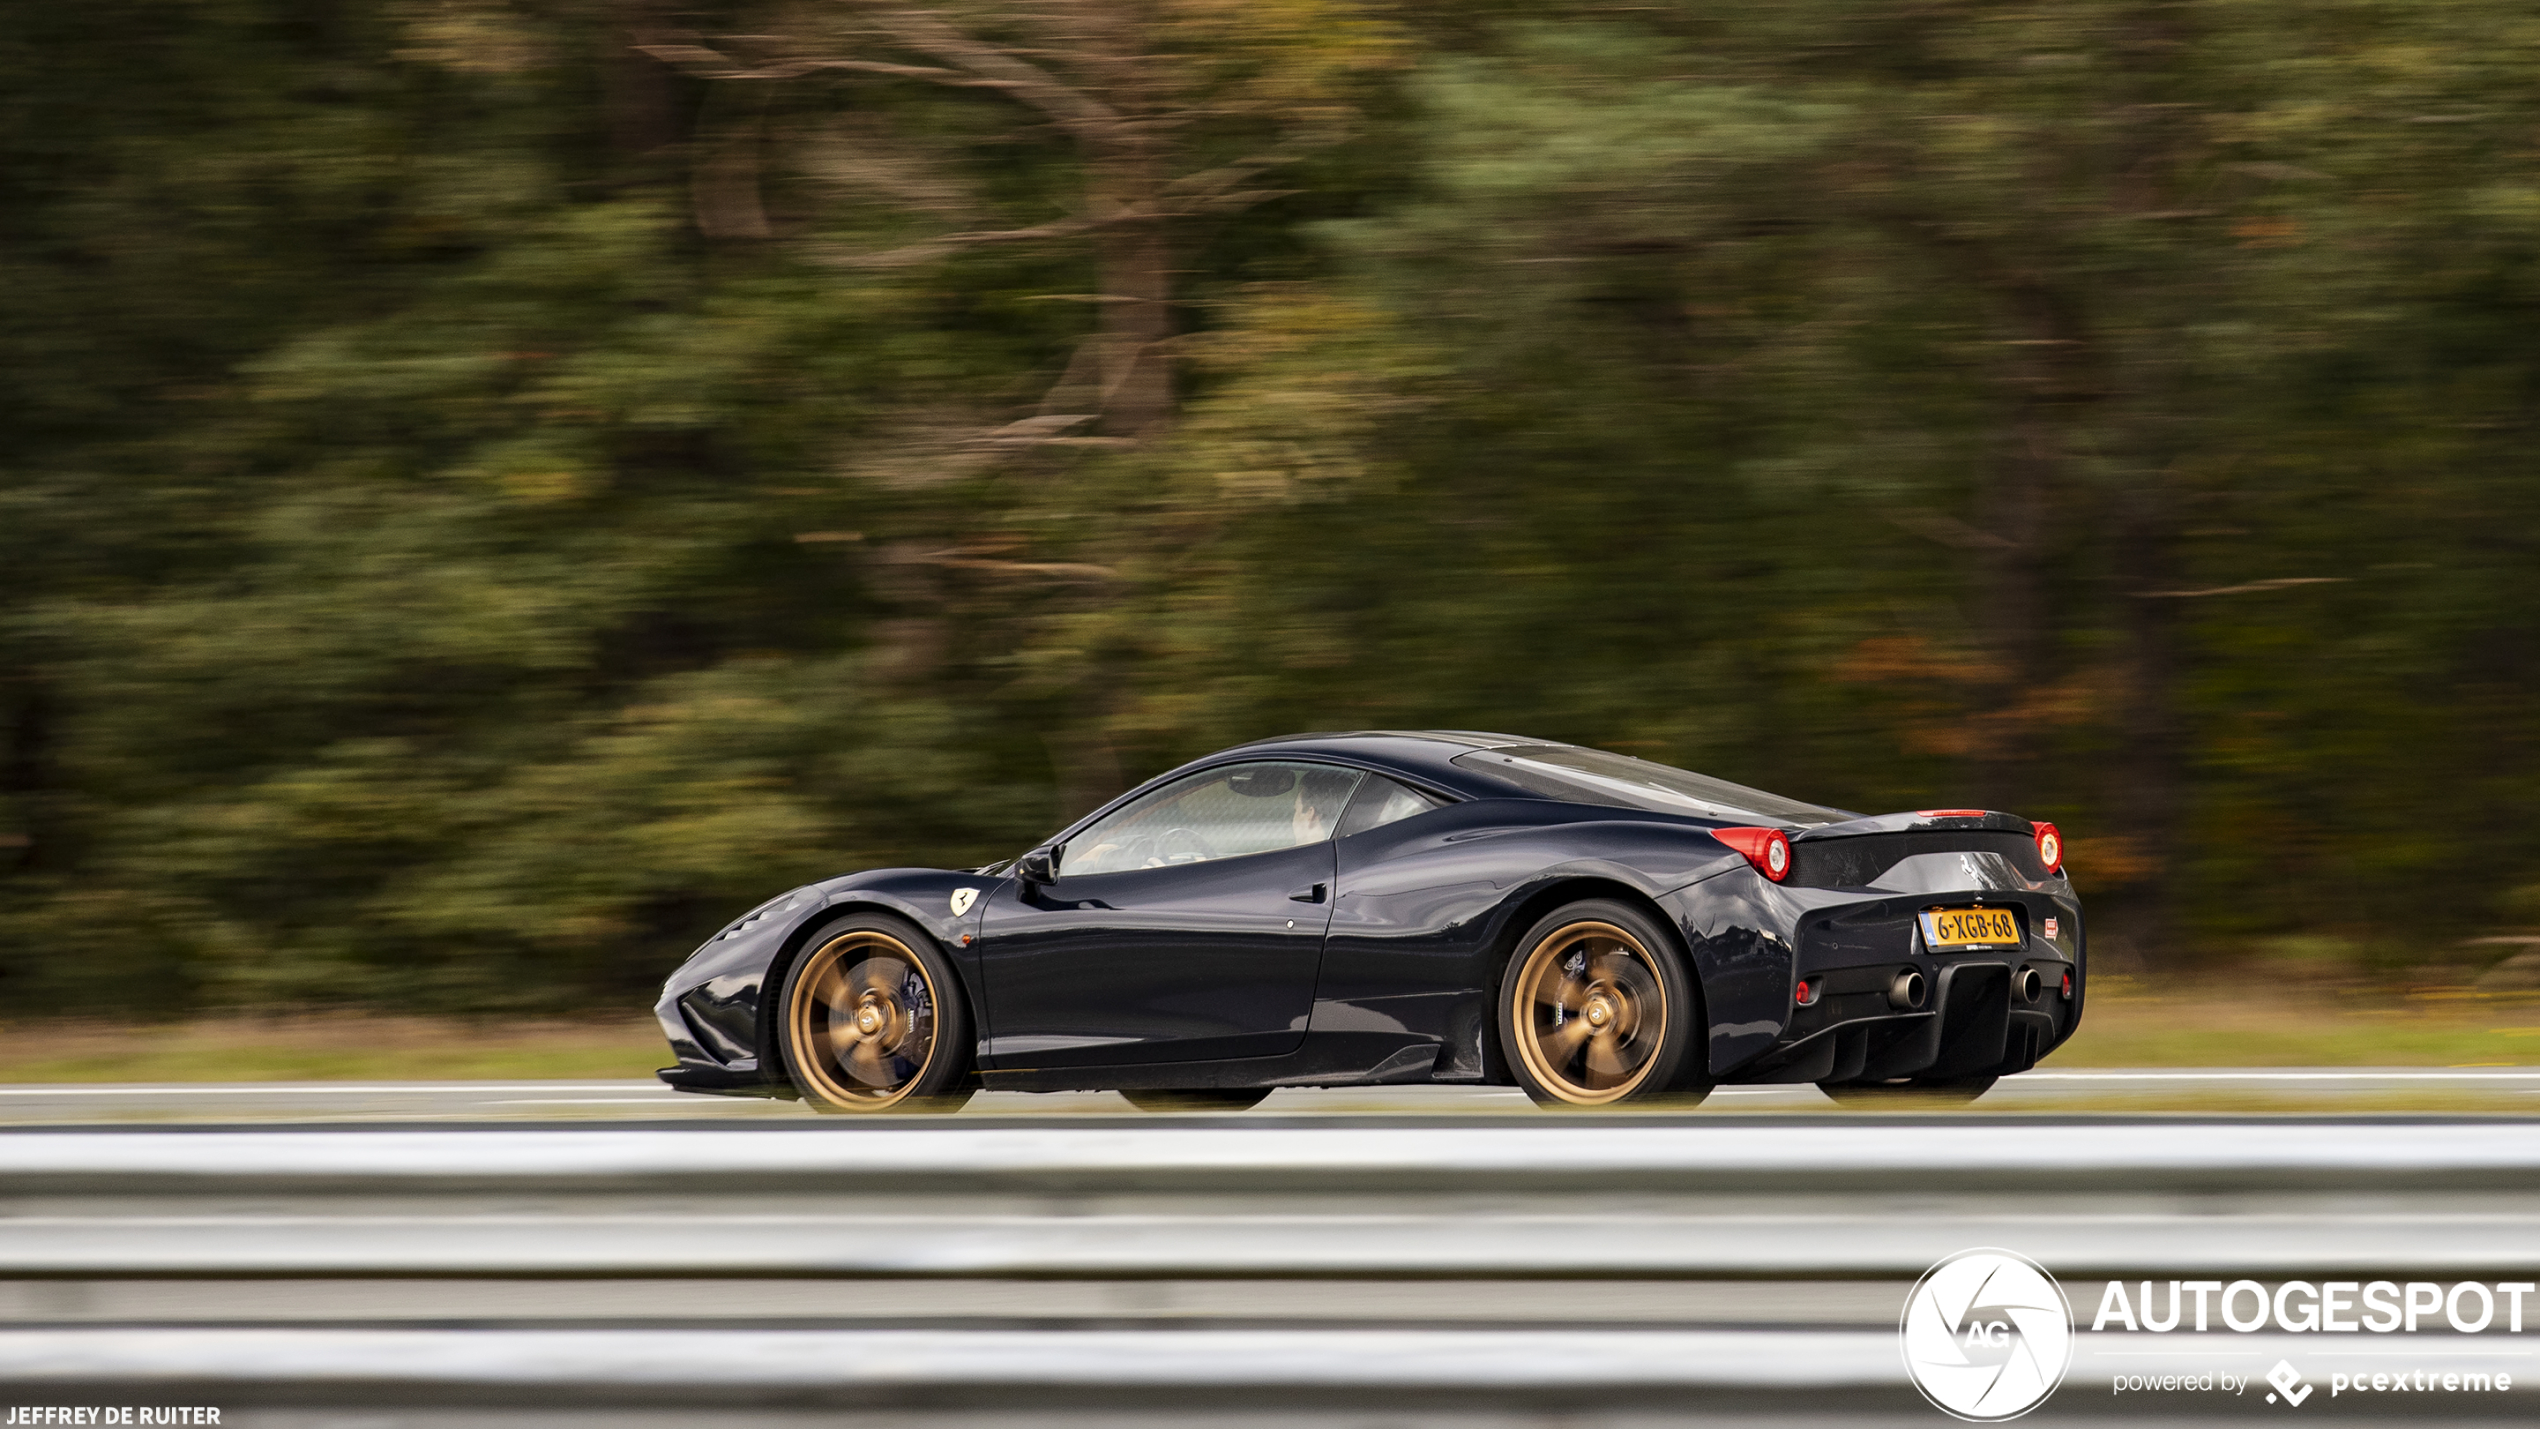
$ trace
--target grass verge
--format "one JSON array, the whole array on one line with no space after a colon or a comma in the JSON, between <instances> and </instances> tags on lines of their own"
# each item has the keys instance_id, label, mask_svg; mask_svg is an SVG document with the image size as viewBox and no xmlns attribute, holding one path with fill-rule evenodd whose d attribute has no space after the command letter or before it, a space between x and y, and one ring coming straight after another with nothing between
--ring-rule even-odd
<instances>
[{"instance_id":1,"label":"grass verge","mask_svg":"<svg viewBox=\"0 0 2540 1429\"><path fill-rule=\"evenodd\" d=\"M180 1023L116 1026L90 1022L17 1022L0 1032L0 1081L24 1083L580 1079L643 1078L671 1059L659 1029L649 1017L602 1021L490 1021L333 1014L209 1019Z\"/></svg>"},{"instance_id":2,"label":"grass verge","mask_svg":"<svg viewBox=\"0 0 2540 1429\"><path fill-rule=\"evenodd\" d=\"M2458 987L2402 988L2360 984L2301 986L2274 980L2221 981L2155 990L2133 979L2094 978L2082 1028L2051 1060L2057 1067L2508 1066L2540 1065L2540 997L2528 992L2492 993Z\"/></svg>"}]
</instances>

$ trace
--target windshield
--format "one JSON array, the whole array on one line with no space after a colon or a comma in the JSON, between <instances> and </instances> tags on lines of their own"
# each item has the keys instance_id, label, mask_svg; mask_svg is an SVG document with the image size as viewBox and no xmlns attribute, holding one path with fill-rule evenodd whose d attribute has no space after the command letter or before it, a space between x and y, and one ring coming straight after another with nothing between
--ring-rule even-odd
<instances>
[{"instance_id":1,"label":"windshield","mask_svg":"<svg viewBox=\"0 0 2540 1429\"><path fill-rule=\"evenodd\" d=\"M1536 794L1568 801L1786 825L1813 825L1840 822L1854 817L1844 811L1808 804L1677 768L1604 751L1564 745L1530 745L1475 751L1454 757L1454 764L1498 777Z\"/></svg>"}]
</instances>

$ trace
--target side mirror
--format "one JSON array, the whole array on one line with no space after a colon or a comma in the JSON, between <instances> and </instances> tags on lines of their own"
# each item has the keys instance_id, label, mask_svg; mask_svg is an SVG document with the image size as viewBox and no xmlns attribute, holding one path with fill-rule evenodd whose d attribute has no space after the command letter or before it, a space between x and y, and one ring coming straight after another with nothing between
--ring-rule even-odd
<instances>
[{"instance_id":1,"label":"side mirror","mask_svg":"<svg viewBox=\"0 0 2540 1429\"><path fill-rule=\"evenodd\" d=\"M1017 859L1014 871L1021 881L1028 884L1043 885L1054 884L1059 876L1057 870L1065 846L1060 845L1031 851Z\"/></svg>"}]
</instances>

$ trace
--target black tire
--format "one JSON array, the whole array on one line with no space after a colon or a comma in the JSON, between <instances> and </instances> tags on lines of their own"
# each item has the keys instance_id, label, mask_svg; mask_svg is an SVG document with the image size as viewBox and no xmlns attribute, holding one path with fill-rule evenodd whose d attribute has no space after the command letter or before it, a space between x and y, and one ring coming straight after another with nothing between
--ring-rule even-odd
<instances>
[{"instance_id":1,"label":"black tire","mask_svg":"<svg viewBox=\"0 0 2540 1429\"><path fill-rule=\"evenodd\" d=\"M1120 1094L1136 1108L1150 1112L1203 1112L1234 1113L1248 1110L1266 1099L1272 1089L1264 1088L1229 1089L1123 1089Z\"/></svg>"},{"instance_id":2,"label":"black tire","mask_svg":"<svg viewBox=\"0 0 2540 1429\"><path fill-rule=\"evenodd\" d=\"M929 937L904 920L884 914L864 913L846 917L816 932L785 977L777 1012L777 1038L788 1076L808 1106L827 1113L946 1113L957 1110L971 1097L972 1022L955 971Z\"/></svg>"},{"instance_id":3,"label":"black tire","mask_svg":"<svg viewBox=\"0 0 2540 1429\"><path fill-rule=\"evenodd\" d=\"M1698 993L1667 930L1641 909L1618 901L1597 899L1568 904L1537 921L1518 941L1502 975L1498 998L1498 1030L1507 1064L1518 1085L1540 1105L1585 1109L1672 1100L1698 1102L1709 1086L1686 1081L1701 1014Z\"/></svg>"},{"instance_id":4,"label":"black tire","mask_svg":"<svg viewBox=\"0 0 2540 1429\"><path fill-rule=\"evenodd\" d=\"M1836 1103L1847 1108L1904 1110L1953 1107L1971 1104L1992 1088L1998 1078L1984 1076L1972 1078L1928 1082L1906 1081L1875 1083L1819 1083L1820 1090Z\"/></svg>"}]
</instances>

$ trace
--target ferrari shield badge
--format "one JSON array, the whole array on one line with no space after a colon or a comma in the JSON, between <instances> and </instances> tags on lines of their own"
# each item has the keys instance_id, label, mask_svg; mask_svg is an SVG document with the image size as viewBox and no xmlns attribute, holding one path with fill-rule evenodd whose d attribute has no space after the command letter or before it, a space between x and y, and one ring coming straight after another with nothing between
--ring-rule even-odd
<instances>
[{"instance_id":1,"label":"ferrari shield badge","mask_svg":"<svg viewBox=\"0 0 2540 1429\"><path fill-rule=\"evenodd\" d=\"M951 912L956 918L965 915L974 904L979 891L972 887L962 887L951 892L949 903Z\"/></svg>"}]
</instances>

